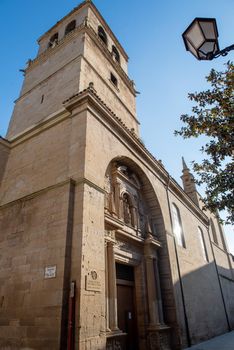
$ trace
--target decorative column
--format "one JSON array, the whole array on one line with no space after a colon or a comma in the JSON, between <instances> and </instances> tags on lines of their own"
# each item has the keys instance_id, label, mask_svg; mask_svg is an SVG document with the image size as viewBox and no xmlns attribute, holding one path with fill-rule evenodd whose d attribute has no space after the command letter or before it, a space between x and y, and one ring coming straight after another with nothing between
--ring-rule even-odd
<instances>
[{"instance_id":1,"label":"decorative column","mask_svg":"<svg viewBox=\"0 0 234 350\"><path fill-rule=\"evenodd\" d=\"M109 309L109 327L111 331L116 331L120 329L118 329L117 312L117 298L116 277L115 261L114 256L114 242L107 242L107 250L108 270L108 289Z\"/></svg>"},{"instance_id":2,"label":"decorative column","mask_svg":"<svg viewBox=\"0 0 234 350\"><path fill-rule=\"evenodd\" d=\"M120 182L118 178L116 169L117 165L115 164L113 164L112 173L111 171L112 181L112 190L113 188L112 195L112 208L113 214L119 218L120 218L121 214L120 201Z\"/></svg>"},{"instance_id":3,"label":"decorative column","mask_svg":"<svg viewBox=\"0 0 234 350\"><path fill-rule=\"evenodd\" d=\"M115 186L114 190L115 194L115 203L116 213L118 217L118 218L122 218L123 214L122 212L122 208L120 196L120 183L116 177L115 181L115 185L113 186Z\"/></svg>"},{"instance_id":4,"label":"decorative column","mask_svg":"<svg viewBox=\"0 0 234 350\"><path fill-rule=\"evenodd\" d=\"M160 337L159 333L160 329L160 322L158 304L157 291L155 271L154 260L155 260L156 252L157 245L154 239L150 233L148 233L145 242L144 254L145 254L146 275L147 281L147 288L149 316L148 337L147 335L148 341L148 348L151 350L156 350L160 349Z\"/></svg>"},{"instance_id":5,"label":"decorative column","mask_svg":"<svg viewBox=\"0 0 234 350\"><path fill-rule=\"evenodd\" d=\"M152 256L146 256L145 258L146 266L147 286L148 299L149 313L149 326L158 327L159 325L159 316L158 309L157 294L155 277L154 268L154 257Z\"/></svg>"},{"instance_id":6,"label":"decorative column","mask_svg":"<svg viewBox=\"0 0 234 350\"><path fill-rule=\"evenodd\" d=\"M109 332L110 332L109 321L109 274L108 259L108 255L107 248L108 242L105 241L105 284L106 302L106 331Z\"/></svg>"},{"instance_id":7,"label":"decorative column","mask_svg":"<svg viewBox=\"0 0 234 350\"><path fill-rule=\"evenodd\" d=\"M164 316L163 312L162 299L161 290L159 274L158 263L158 256L156 256L154 261L154 265L156 281L157 297L158 308L159 316L159 320L160 324L164 324Z\"/></svg>"},{"instance_id":8,"label":"decorative column","mask_svg":"<svg viewBox=\"0 0 234 350\"><path fill-rule=\"evenodd\" d=\"M132 212L133 222L133 226L136 228L134 229L138 229L138 220L137 207L135 203L132 207Z\"/></svg>"}]
</instances>

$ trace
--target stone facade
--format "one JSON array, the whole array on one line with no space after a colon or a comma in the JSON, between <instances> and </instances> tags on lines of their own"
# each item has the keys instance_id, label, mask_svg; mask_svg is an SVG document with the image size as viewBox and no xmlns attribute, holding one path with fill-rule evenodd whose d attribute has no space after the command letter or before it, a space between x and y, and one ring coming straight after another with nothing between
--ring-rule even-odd
<instances>
[{"instance_id":1,"label":"stone facade","mask_svg":"<svg viewBox=\"0 0 234 350\"><path fill-rule=\"evenodd\" d=\"M202 201L194 185L192 177L185 163L182 176L184 191L148 151L139 139L139 124L136 117L134 84L127 76L128 56L94 5L86 0L40 38L38 56L27 64L24 84L14 110L6 138L0 140L0 349L12 349L146 350L176 350L228 331L234 327L234 285L233 262L227 248L223 232L215 215L202 211Z\"/></svg>"}]
</instances>

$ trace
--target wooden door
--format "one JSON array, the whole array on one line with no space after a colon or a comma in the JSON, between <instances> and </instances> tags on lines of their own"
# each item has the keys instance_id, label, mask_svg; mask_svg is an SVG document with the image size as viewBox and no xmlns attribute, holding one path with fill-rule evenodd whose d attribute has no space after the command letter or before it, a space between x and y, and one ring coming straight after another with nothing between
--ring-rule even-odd
<instances>
[{"instance_id":1,"label":"wooden door","mask_svg":"<svg viewBox=\"0 0 234 350\"><path fill-rule=\"evenodd\" d=\"M117 299L118 321L118 326L120 330L127 334L126 341L126 350L138 350L137 325L136 319L135 302L135 293L134 282L130 281L117 279Z\"/></svg>"}]
</instances>

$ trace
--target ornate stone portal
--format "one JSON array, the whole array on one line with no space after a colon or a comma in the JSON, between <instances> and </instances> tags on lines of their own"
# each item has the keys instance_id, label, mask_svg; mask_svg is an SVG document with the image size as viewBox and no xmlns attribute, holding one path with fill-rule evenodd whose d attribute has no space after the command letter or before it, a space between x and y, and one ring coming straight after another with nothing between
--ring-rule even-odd
<instances>
[{"instance_id":1,"label":"ornate stone portal","mask_svg":"<svg viewBox=\"0 0 234 350\"><path fill-rule=\"evenodd\" d=\"M150 208L144 195L143 187L137 175L127 166L121 163L111 163L107 171L105 181L105 224L106 230L105 234L106 250L106 279L107 283L106 294L106 309L107 349L120 349L125 350L136 349L136 345L141 349L161 349L170 350L170 328L165 326L161 299L160 278L158 270L158 250L161 249L161 244L157 237L156 226L152 217ZM130 266L134 268L134 283L133 283L136 314L135 335L138 334L138 339L137 344L133 345L132 341L127 329L120 329L119 325L120 311L122 301L118 299L117 287L119 276L116 275L116 263L126 266ZM131 282L125 281L120 282L127 285Z\"/></svg>"},{"instance_id":2,"label":"ornate stone portal","mask_svg":"<svg viewBox=\"0 0 234 350\"><path fill-rule=\"evenodd\" d=\"M151 222L148 214L149 210L146 203L143 198L141 188L140 182L135 173L130 170L127 166L121 165L115 163L108 169L105 180L105 189L106 193L105 198L105 213L120 220L125 226L129 227L132 231L131 233L143 238L147 230L151 230L152 222Z\"/></svg>"}]
</instances>

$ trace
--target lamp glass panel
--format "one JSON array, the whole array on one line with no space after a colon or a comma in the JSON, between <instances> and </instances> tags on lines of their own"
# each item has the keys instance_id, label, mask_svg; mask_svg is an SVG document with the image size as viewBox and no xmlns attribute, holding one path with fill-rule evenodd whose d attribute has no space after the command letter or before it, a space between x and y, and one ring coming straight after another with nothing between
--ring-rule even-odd
<instances>
[{"instance_id":1,"label":"lamp glass panel","mask_svg":"<svg viewBox=\"0 0 234 350\"><path fill-rule=\"evenodd\" d=\"M203 54L202 52L198 51L198 56L200 60L207 60L207 55Z\"/></svg>"},{"instance_id":2,"label":"lamp glass panel","mask_svg":"<svg viewBox=\"0 0 234 350\"><path fill-rule=\"evenodd\" d=\"M217 39L215 29L215 25L213 21L209 22L207 21L201 22L203 21L199 21L200 25L202 29L206 39L210 40L213 39L213 40Z\"/></svg>"},{"instance_id":3,"label":"lamp glass panel","mask_svg":"<svg viewBox=\"0 0 234 350\"><path fill-rule=\"evenodd\" d=\"M199 49L199 51L205 54L213 52L211 53L214 53L215 43L213 42L205 42Z\"/></svg>"},{"instance_id":4,"label":"lamp glass panel","mask_svg":"<svg viewBox=\"0 0 234 350\"><path fill-rule=\"evenodd\" d=\"M194 23L185 34L185 37L193 44L194 48L198 49L204 41L204 39L205 39L201 30L200 27L197 22L194 22Z\"/></svg>"},{"instance_id":5,"label":"lamp glass panel","mask_svg":"<svg viewBox=\"0 0 234 350\"><path fill-rule=\"evenodd\" d=\"M194 56L198 58L198 53L197 52L191 44L187 41L187 45L189 50Z\"/></svg>"},{"instance_id":6,"label":"lamp glass panel","mask_svg":"<svg viewBox=\"0 0 234 350\"><path fill-rule=\"evenodd\" d=\"M214 53L217 53L219 50L219 48L217 44L215 42L214 49Z\"/></svg>"}]
</instances>

